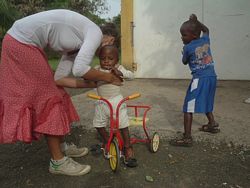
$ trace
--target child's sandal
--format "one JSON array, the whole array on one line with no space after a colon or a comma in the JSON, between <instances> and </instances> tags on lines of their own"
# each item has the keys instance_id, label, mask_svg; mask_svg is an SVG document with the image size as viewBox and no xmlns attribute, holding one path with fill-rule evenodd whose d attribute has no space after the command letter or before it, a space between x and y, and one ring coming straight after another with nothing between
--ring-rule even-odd
<instances>
[{"instance_id":1,"label":"child's sandal","mask_svg":"<svg viewBox=\"0 0 250 188\"><path fill-rule=\"evenodd\" d=\"M219 125L218 123L212 124L214 125L207 123L209 124L204 125L200 128L199 129L200 131L212 133L216 133L220 132Z\"/></svg>"},{"instance_id":2,"label":"child's sandal","mask_svg":"<svg viewBox=\"0 0 250 188\"><path fill-rule=\"evenodd\" d=\"M133 157L133 153L131 145L130 147L124 147L124 156L125 154L124 159L124 163L127 167L131 167L131 168L139 166L138 165L137 160Z\"/></svg>"},{"instance_id":3,"label":"child's sandal","mask_svg":"<svg viewBox=\"0 0 250 188\"><path fill-rule=\"evenodd\" d=\"M131 158L125 159L124 157L124 163L126 166L131 168L139 166L138 165L137 160L135 158Z\"/></svg>"},{"instance_id":4,"label":"child's sandal","mask_svg":"<svg viewBox=\"0 0 250 188\"><path fill-rule=\"evenodd\" d=\"M178 138L170 140L170 144L174 146L180 146L187 147L191 147L193 143L192 144L193 140L192 142L192 137L182 137L184 138L179 138L178 140Z\"/></svg>"}]
</instances>

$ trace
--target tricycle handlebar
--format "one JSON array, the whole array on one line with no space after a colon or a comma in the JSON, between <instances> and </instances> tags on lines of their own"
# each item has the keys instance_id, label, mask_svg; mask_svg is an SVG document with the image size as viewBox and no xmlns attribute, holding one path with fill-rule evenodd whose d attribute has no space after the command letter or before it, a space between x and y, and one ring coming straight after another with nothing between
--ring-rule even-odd
<instances>
[{"instance_id":1,"label":"tricycle handlebar","mask_svg":"<svg viewBox=\"0 0 250 188\"><path fill-rule=\"evenodd\" d=\"M93 99L100 100L101 98L101 96L99 96L93 93L89 93L88 95L87 93L87 96ZM140 93L137 93L133 94L129 96L128 97L127 99L129 100L137 98L141 96L141 94Z\"/></svg>"},{"instance_id":2,"label":"tricycle handlebar","mask_svg":"<svg viewBox=\"0 0 250 188\"><path fill-rule=\"evenodd\" d=\"M100 100L101 98L102 97L92 93L90 93L88 94L87 95L87 96L93 99L95 99Z\"/></svg>"},{"instance_id":3,"label":"tricycle handlebar","mask_svg":"<svg viewBox=\"0 0 250 188\"><path fill-rule=\"evenodd\" d=\"M142 95L140 93L137 93L133 94L129 96L128 97L129 100L140 97Z\"/></svg>"}]
</instances>

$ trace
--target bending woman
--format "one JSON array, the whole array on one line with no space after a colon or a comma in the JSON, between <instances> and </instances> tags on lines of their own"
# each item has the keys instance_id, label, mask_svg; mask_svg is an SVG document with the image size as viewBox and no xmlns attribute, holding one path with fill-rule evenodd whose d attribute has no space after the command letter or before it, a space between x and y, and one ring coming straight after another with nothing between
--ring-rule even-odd
<instances>
[{"instance_id":1,"label":"bending woman","mask_svg":"<svg viewBox=\"0 0 250 188\"><path fill-rule=\"evenodd\" d=\"M67 145L64 141L64 136L70 132L70 124L74 121L80 120L68 94L64 91L63 87L79 88L95 86L84 81L78 77L96 81L101 80L118 85L122 84L120 79L113 74L100 72L88 66L100 46L114 43L116 39L111 28L104 28L104 34L99 27L87 18L73 11L60 9L56 10L51 10L42 12L17 20L9 30L3 40L0 69L0 143L13 143L17 141L21 141L29 143L45 134L51 157L49 171L54 174L77 175L83 175L89 172L91 168L89 165L82 165L72 160L70 157L78 157L88 154L87 148L79 148ZM48 46L51 49L63 55L54 76L48 61L43 49ZM69 77L72 71L75 78Z\"/></svg>"}]
</instances>

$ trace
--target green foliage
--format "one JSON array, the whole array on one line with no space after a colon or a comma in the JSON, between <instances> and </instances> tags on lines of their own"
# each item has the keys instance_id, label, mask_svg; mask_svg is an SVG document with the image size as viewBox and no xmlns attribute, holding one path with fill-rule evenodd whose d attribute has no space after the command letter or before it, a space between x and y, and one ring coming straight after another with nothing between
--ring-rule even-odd
<instances>
[{"instance_id":1,"label":"green foliage","mask_svg":"<svg viewBox=\"0 0 250 188\"><path fill-rule=\"evenodd\" d=\"M114 17L113 16L112 23L114 23L115 24L117 29L118 29L119 36L121 36L121 14L118 15Z\"/></svg>"},{"instance_id":2,"label":"green foliage","mask_svg":"<svg viewBox=\"0 0 250 188\"><path fill-rule=\"evenodd\" d=\"M58 65L60 59L49 59L49 62L48 60L50 67L51 67L53 71L55 71Z\"/></svg>"},{"instance_id":3,"label":"green foliage","mask_svg":"<svg viewBox=\"0 0 250 188\"><path fill-rule=\"evenodd\" d=\"M87 13L98 14L105 13L108 9L106 5L106 0L68 0L69 4L69 6L68 7L80 13L85 15Z\"/></svg>"},{"instance_id":4,"label":"green foliage","mask_svg":"<svg viewBox=\"0 0 250 188\"><path fill-rule=\"evenodd\" d=\"M0 0L0 31L1 33L5 33L7 29L8 30L15 20L16 19L20 16L19 12L14 8L13 8L9 2L10 1L4 0Z\"/></svg>"},{"instance_id":5,"label":"green foliage","mask_svg":"<svg viewBox=\"0 0 250 188\"><path fill-rule=\"evenodd\" d=\"M87 17L98 25L105 23L105 19L100 18L98 15L99 14L104 13L108 11L108 7L106 5L106 0L68 0L68 9L75 11Z\"/></svg>"},{"instance_id":6,"label":"green foliage","mask_svg":"<svg viewBox=\"0 0 250 188\"><path fill-rule=\"evenodd\" d=\"M46 10L53 9L58 9L63 8L73 10L84 15L87 14L99 14L103 13L108 10L107 6L106 5L106 0L27 0L9 0L8 2L14 6L15 8L21 12L23 17L29 15Z\"/></svg>"}]
</instances>

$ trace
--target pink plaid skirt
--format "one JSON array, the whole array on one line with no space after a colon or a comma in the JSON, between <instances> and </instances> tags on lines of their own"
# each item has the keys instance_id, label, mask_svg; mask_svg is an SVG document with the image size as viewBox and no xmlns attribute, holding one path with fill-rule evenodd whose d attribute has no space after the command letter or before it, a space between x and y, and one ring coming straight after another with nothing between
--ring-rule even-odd
<instances>
[{"instance_id":1,"label":"pink plaid skirt","mask_svg":"<svg viewBox=\"0 0 250 188\"><path fill-rule=\"evenodd\" d=\"M0 143L12 143L17 141L30 142L37 139L43 134L52 135L64 135L69 133L71 122L80 120L68 94L61 88L57 87L54 81L53 74L43 50L31 45L24 44L19 42L7 34L3 41L0 68Z\"/></svg>"}]
</instances>

